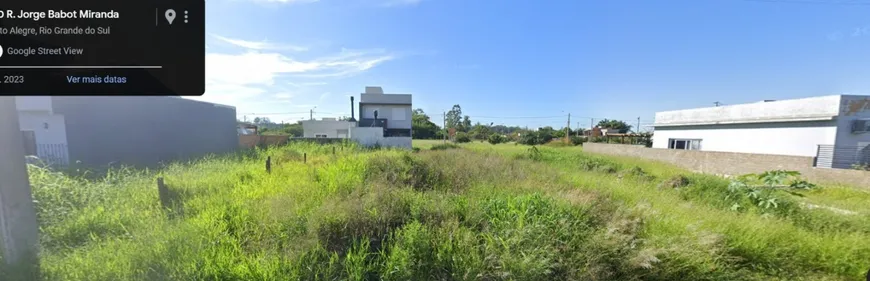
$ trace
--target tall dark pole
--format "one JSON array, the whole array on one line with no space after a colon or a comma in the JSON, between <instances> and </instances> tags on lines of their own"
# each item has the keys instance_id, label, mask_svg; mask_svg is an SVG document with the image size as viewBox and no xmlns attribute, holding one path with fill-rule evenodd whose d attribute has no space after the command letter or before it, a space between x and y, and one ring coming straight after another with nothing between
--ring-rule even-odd
<instances>
[{"instance_id":1,"label":"tall dark pole","mask_svg":"<svg viewBox=\"0 0 870 281\"><path fill-rule=\"evenodd\" d=\"M38 227L25 159L24 146L22 135L19 125L18 113L15 102L16 97L0 97L0 155L4 158L0 162L0 202L0 239L3 259L7 265L16 270L14 275L30 280L38 273Z\"/></svg>"}]
</instances>

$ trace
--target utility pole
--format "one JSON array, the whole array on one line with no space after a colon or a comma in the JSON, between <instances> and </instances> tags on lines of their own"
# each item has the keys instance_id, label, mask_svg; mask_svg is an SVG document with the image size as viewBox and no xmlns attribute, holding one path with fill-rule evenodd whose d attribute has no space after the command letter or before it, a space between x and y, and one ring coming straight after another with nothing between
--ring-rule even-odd
<instances>
[{"instance_id":1,"label":"utility pole","mask_svg":"<svg viewBox=\"0 0 870 281\"><path fill-rule=\"evenodd\" d=\"M638 117L637 120L637 124L636 133L639 134L640 132L640 117Z\"/></svg>"},{"instance_id":2,"label":"utility pole","mask_svg":"<svg viewBox=\"0 0 870 281\"><path fill-rule=\"evenodd\" d=\"M443 136L443 143L447 144L446 143L447 139L448 128L446 126L446 112L442 112L442 119L443 127L442 127L444 131L442 134Z\"/></svg>"},{"instance_id":3,"label":"utility pole","mask_svg":"<svg viewBox=\"0 0 870 281\"><path fill-rule=\"evenodd\" d=\"M313 117L313 109L311 109L310 112L310 120L314 120Z\"/></svg>"},{"instance_id":4,"label":"utility pole","mask_svg":"<svg viewBox=\"0 0 870 281\"><path fill-rule=\"evenodd\" d=\"M577 123L576 136L578 136L579 138L580 134L580 122L578 121Z\"/></svg>"},{"instance_id":5,"label":"utility pole","mask_svg":"<svg viewBox=\"0 0 870 281\"><path fill-rule=\"evenodd\" d=\"M570 125L571 121L570 120L571 115L569 112L568 117L567 126L565 132L565 139L568 140L570 135Z\"/></svg>"},{"instance_id":6,"label":"utility pole","mask_svg":"<svg viewBox=\"0 0 870 281\"><path fill-rule=\"evenodd\" d=\"M25 160L23 140L19 125L19 119L14 97L0 97L0 155L4 156L0 164L0 206L0 240L3 258L7 265L14 269L16 276L20 274L27 280L33 280L38 273L38 227Z\"/></svg>"}]
</instances>

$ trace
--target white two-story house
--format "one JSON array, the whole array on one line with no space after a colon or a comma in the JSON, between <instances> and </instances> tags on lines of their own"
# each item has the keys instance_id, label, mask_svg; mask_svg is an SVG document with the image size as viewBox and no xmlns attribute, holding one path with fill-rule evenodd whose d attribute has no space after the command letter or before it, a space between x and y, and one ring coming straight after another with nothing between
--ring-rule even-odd
<instances>
[{"instance_id":1,"label":"white two-story house","mask_svg":"<svg viewBox=\"0 0 870 281\"><path fill-rule=\"evenodd\" d=\"M412 94L384 94L382 87L366 87L365 92L360 95L358 124L351 136L364 145L371 145L375 143L386 146L411 148L412 116Z\"/></svg>"},{"instance_id":2,"label":"white two-story house","mask_svg":"<svg viewBox=\"0 0 870 281\"><path fill-rule=\"evenodd\" d=\"M312 120L302 121L305 138L348 138L358 142L362 145L367 146L397 147L410 149L412 145L412 96L408 94L384 94L382 87L365 87L365 92L360 94L359 109L359 115L355 116L354 98L351 96L351 120L341 121L331 118L325 118L321 120Z\"/></svg>"}]
</instances>

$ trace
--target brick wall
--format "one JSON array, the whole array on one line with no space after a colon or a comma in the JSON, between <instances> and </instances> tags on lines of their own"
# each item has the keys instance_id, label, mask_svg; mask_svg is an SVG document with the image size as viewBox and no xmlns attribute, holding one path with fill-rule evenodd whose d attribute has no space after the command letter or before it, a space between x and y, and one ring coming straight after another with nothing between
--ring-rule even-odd
<instances>
[{"instance_id":1,"label":"brick wall","mask_svg":"<svg viewBox=\"0 0 870 281\"><path fill-rule=\"evenodd\" d=\"M633 157L665 162L673 164L683 168L697 172L716 174L739 175L750 173L758 173L771 170L791 170L799 172L810 181L815 182L835 183L851 185L870 189L870 172L852 170L817 168L813 167L814 157L774 155L724 152L682 150L651 148L634 145L591 143L584 143L583 148L585 152Z\"/></svg>"}]
</instances>

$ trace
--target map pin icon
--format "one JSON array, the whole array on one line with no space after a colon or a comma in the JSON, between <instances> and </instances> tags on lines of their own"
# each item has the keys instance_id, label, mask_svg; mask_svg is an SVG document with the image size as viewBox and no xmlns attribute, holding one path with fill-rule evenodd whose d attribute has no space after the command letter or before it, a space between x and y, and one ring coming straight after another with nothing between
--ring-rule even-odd
<instances>
[{"instance_id":1,"label":"map pin icon","mask_svg":"<svg viewBox=\"0 0 870 281\"><path fill-rule=\"evenodd\" d=\"M176 16L176 12L172 9L168 9L165 13L165 17L169 23L171 25Z\"/></svg>"}]
</instances>

